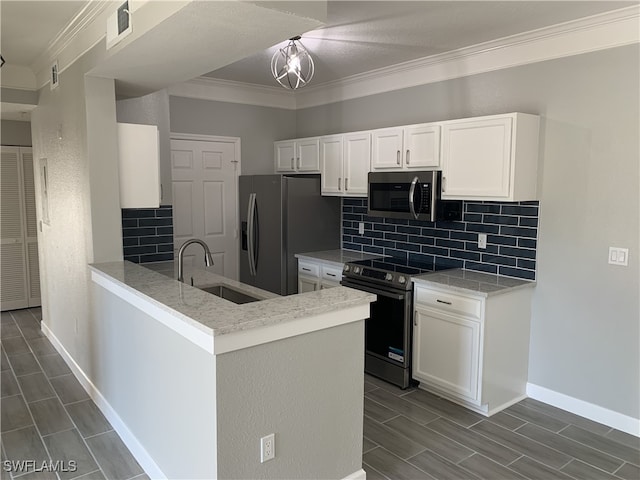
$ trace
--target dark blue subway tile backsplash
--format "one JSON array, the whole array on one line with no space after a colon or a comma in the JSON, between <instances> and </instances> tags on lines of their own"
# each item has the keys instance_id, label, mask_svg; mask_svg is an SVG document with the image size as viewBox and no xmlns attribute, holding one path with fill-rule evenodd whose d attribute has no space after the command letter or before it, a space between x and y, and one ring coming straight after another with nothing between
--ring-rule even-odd
<instances>
[{"instance_id":1,"label":"dark blue subway tile backsplash","mask_svg":"<svg viewBox=\"0 0 640 480\"><path fill-rule=\"evenodd\" d=\"M122 228L124 259L136 263L146 263L164 261L170 261L174 260L173 227L172 206L168 205L155 209L122 209Z\"/></svg>"},{"instance_id":2,"label":"dark blue subway tile backsplash","mask_svg":"<svg viewBox=\"0 0 640 480\"><path fill-rule=\"evenodd\" d=\"M373 217L366 214L367 199L357 198L343 198L342 203L342 248L370 253L390 255L404 261L462 268L535 281L537 236L539 204L535 201L502 203L498 202L464 201L463 222L424 222L412 220ZM478 246L478 233L487 233L487 248L481 250ZM364 222L364 235L358 234L359 222Z\"/></svg>"}]
</instances>

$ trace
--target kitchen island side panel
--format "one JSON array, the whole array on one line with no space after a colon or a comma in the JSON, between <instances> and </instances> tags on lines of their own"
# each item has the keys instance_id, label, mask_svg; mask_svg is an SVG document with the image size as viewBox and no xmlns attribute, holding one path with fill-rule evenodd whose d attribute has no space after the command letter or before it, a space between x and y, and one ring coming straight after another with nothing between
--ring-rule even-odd
<instances>
[{"instance_id":1,"label":"kitchen island side panel","mask_svg":"<svg viewBox=\"0 0 640 480\"><path fill-rule=\"evenodd\" d=\"M218 459L219 478L234 479L260 478L331 479L342 479L360 470L362 466L363 392L364 378L364 320L217 356L217 374L218 438L225 440L219 442ZM260 438L275 432L275 459L260 464Z\"/></svg>"}]
</instances>

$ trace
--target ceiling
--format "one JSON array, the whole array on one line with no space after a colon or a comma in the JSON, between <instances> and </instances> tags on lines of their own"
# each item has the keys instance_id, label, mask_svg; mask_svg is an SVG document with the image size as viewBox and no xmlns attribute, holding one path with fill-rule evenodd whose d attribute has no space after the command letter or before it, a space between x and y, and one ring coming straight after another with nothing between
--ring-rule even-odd
<instances>
[{"instance_id":1,"label":"ceiling","mask_svg":"<svg viewBox=\"0 0 640 480\"><path fill-rule=\"evenodd\" d=\"M396 64L453 50L632 5L639 2L597 1L448 1L328 1L326 26L303 34L302 41L313 57L315 64L315 74L312 84L317 85ZM273 54L284 43L209 73L207 77L271 86L277 85L270 73L270 61Z\"/></svg>"},{"instance_id":2,"label":"ceiling","mask_svg":"<svg viewBox=\"0 0 640 480\"><path fill-rule=\"evenodd\" d=\"M88 2L84 1L49 1L1 0L0 5L0 14L1 22L0 37L1 53L7 63L23 66L30 66L64 27L83 9Z\"/></svg>"},{"instance_id":3,"label":"ceiling","mask_svg":"<svg viewBox=\"0 0 640 480\"><path fill-rule=\"evenodd\" d=\"M327 26L303 34L303 42L313 56L316 66L316 75L312 83L317 85L407 61L425 57L540 28L632 5L637 5L639 1L520 1L327 1ZM2 55L9 64L30 66L64 27L90 3L83 0L70 1L2 0L0 4ZM270 60L276 46L206 74L210 77L270 86L278 86L269 73ZM285 6L287 2L269 2Z\"/></svg>"}]
</instances>

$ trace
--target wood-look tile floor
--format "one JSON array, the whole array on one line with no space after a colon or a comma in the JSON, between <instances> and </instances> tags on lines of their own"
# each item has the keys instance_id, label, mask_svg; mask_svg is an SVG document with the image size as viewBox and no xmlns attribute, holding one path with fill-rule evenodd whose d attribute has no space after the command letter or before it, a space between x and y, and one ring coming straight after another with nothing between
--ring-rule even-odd
<instances>
[{"instance_id":1,"label":"wood-look tile floor","mask_svg":"<svg viewBox=\"0 0 640 480\"><path fill-rule=\"evenodd\" d=\"M35 308L2 313L0 326L1 360L0 411L0 437L1 449L0 480L40 480L125 480L129 479L148 480L147 476L109 423L87 394L64 361L40 330L41 309Z\"/></svg>"},{"instance_id":2,"label":"wood-look tile floor","mask_svg":"<svg viewBox=\"0 0 640 480\"><path fill-rule=\"evenodd\" d=\"M365 375L363 464L368 480L437 479L493 479L640 480L640 439L572 414L530 399L525 400L488 419L420 389L403 390L370 376ZM109 423L86 393L40 329L41 309L26 309L2 313L0 336L1 349L0 424L1 453L0 480L50 480L129 479L144 480L148 478ZM10 461L33 460L39 468L46 462L69 467L70 459L76 462L75 472L54 472L10 471Z\"/></svg>"},{"instance_id":3,"label":"wood-look tile floor","mask_svg":"<svg viewBox=\"0 0 640 480\"><path fill-rule=\"evenodd\" d=\"M365 374L363 465L368 480L436 479L443 480L463 479L510 480L519 479L542 480L554 479L577 480L640 480L640 439L609 427L531 399L526 399L488 418L475 413L430 393L416 388L404 390Z\"/></svg>"}]
</instances>

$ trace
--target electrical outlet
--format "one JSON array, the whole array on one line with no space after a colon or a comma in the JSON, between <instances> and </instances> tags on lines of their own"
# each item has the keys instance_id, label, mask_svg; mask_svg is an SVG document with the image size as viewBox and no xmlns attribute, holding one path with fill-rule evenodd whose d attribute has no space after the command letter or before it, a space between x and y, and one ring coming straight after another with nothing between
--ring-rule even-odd
<instances>
[{"instance_id":1,"label":"electrical outlet","mask_svg":"<svg viewBox=\"0 0 640 480\"><path fill-rule=\"evenodd\" d=\"M261 438L261 463L271 460L275 457L275 435L273 433Z\"/></svg>"},{"instance_id":2,"label":"electrical outlet","mask_svg":"<svg viewBox=\"0 0 640 480\"><path fill-rule=\"evenodd\" d=\"M629 250L625 248L613 247L609 247L609 251L608 262L610 264L622 266L628 266L628 260Z\"/></svg>"},{"instance_id":3,"label":"electrical outlet","mask_svg":"<svg viewBox=\"0 0 640 480\"><path fill-rule=\"evenodd\" d=\"M478 236L478 248L481 249L486 249L487 247L487 234L483 233L479 233Z\"/></svg>"},{"instance_id":4,"label":"electrical outlet","mask_svg":"<svg viewBox=\"0 0 640 480\"><path fill-rule=\"evenodd\" d=\"M364 233L364 222L359 222L358 227L358 231L360 235L363 235Z\"/></svg>"}]
</instances>

